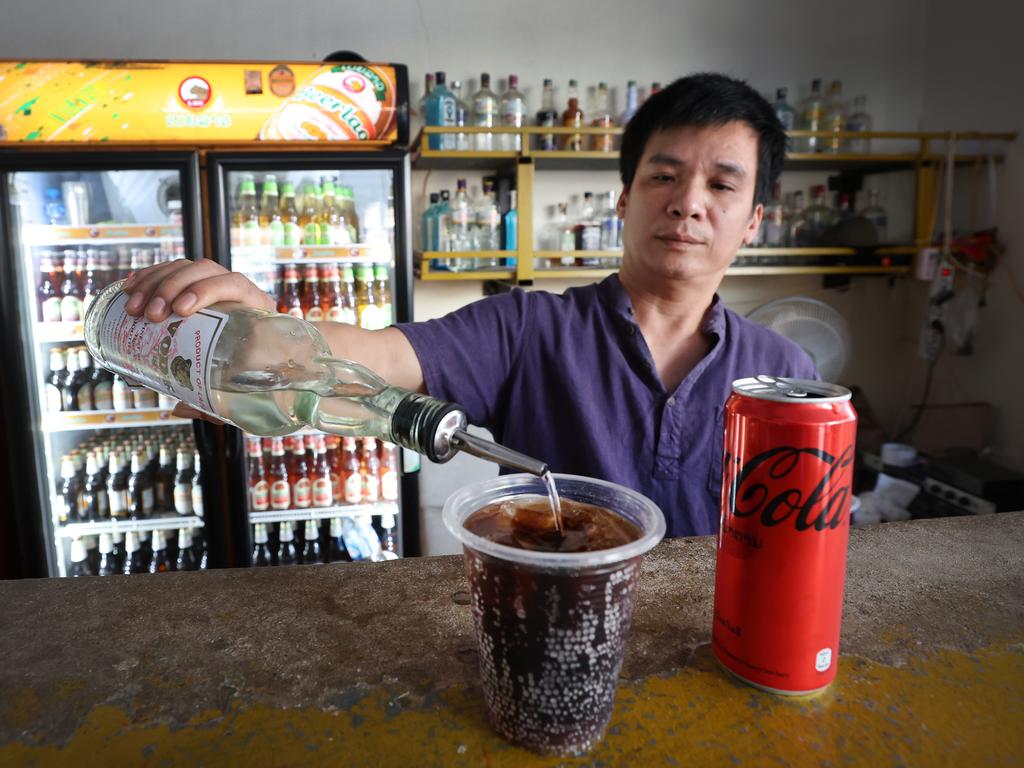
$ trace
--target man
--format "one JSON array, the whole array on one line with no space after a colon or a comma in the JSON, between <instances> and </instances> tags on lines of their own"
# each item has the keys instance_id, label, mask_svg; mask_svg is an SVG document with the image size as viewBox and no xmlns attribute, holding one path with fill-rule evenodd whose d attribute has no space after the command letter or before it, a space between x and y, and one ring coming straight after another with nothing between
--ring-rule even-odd
<instances>
[{"instance_id":1,"label":"man","mask_svg":"<svg viewBox=\"0 0 1024 768\"><path fill-rule=\"evenodd\" d=\"M708 534L717 530L722 458L722 410L733 380L762 373L817 379L813 363L796 345L724 308L716 291L738 248L755 238L768 191L781 170L787 137L769 104L746 84L721 75L701 74L681 79L649 99L634 116L623 135L620 165L623 188L616 208L624 221L622 270L598 284L568 290L562 295L517 290L476 302L440 319L373 332L330 322L318 325L336 355L362 362L393 384L459 403L473 423L490 429L499 443L546 461L554 471L608 479L639 490L660 505L672 536ZM139 273L129 284L129 311L160 320L170 310L186 314L217 301L233 300L273 310L273 301L243 277L206 261L165 263Z\"/></svg>"}]
</instances>

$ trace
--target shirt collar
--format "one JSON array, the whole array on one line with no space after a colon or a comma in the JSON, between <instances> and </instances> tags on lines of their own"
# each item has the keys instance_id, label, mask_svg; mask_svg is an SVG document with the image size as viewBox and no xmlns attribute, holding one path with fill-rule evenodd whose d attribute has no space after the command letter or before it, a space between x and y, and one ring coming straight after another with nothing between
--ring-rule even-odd
<instances>
[{"instance_id":1,"label":"shirt collar","mask_svg":"<svg viewBox=\"0 0 1024 768\"><path fill-rule=\"evenodd\" d=\"M598 286L598 290L603 302L614 314L631 321L636 322L631 301L628 294L621 284L617 272L604 279ZM705 316L701 331L708 336L716 336L721 339L725 336L726 321L724 303L717 292L713 298L712 303Z\"/></svg>"}]
</instances>

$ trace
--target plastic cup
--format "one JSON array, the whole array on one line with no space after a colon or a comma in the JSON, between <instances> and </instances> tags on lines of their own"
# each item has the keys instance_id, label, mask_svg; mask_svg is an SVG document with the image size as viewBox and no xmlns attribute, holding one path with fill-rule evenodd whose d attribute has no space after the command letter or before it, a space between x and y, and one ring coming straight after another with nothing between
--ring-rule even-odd
<instances>
[{"instance_id":1,"label":"plastic cup","mask_svg":"<svg viewBox=\"0 0 1024 768\"><path fill-rule=\"evenodd\" d=\"M492 503L547 495L540 478L518 473L470 485L449 496L443 510L444 523L463 545L477 637L483 690L488 716L494 728L509 742L541 753L575 755L586 753L601 740L610 717L637 591L642 555L662 539L666 525L659 507L641 494L610 482L572 475L554 475L560 497L604 507L636 524L643 535L637 540L616 548L580 553L535 552L498 544L467 531L462 524L470 514Z\"/></svg>"}]
</instances>

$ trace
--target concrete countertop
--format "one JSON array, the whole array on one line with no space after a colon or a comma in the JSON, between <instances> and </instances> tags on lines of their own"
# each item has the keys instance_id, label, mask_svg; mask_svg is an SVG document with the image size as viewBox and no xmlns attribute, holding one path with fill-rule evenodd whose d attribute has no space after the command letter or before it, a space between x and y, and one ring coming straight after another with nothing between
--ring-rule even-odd
<instances>
[{"instance_id":1,"label":"concrete countertop","mask_svg":"<svg viewBox=\"0 0 1024 768\"><path fill-rule=\"evenodd\" d=\"M459 556L376 563L108 578L0 582L0 765L356 765L456 766L599 765L1020 765L1024 745L1024 512L882 525L852 530L838 680L817 698L782 699L735 682L718 667L710 652L714 538L666 540L647 556L613 719L603 744L583 759L544 759L508 745L491 731L483 710L470 608Z\"/></svg>"}]
</instances>

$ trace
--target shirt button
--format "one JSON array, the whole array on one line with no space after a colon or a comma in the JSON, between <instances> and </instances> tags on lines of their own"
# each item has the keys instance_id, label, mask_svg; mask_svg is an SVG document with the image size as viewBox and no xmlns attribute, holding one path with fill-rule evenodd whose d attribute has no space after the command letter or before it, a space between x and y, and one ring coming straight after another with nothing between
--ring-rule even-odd
<instances>
[{"instance_id":1,"label":"shirt button","mask_svg":"<svg viewBox=\"0 0 1024 768\"><path fill-rule=\"evenodd\" d=\"M670 397L666 403L670 406L674 406L676 402L676 400L674 397Z\"/></svg>"},{"instance_id":2,"label":"shirt button","mask_svg":"<svg viewBox=\"0 0 1024 768\"><path fill-rule=\"evenodd\" d=\"M631 336L636 334L637 329L635 325L630 325L629 328L628 332Z\"/></svg>"}]
</instances>

